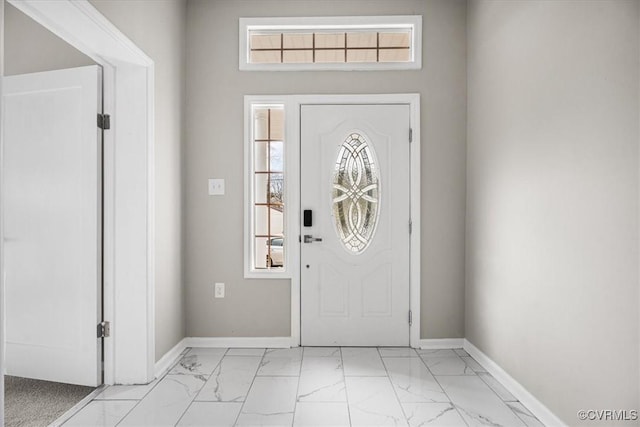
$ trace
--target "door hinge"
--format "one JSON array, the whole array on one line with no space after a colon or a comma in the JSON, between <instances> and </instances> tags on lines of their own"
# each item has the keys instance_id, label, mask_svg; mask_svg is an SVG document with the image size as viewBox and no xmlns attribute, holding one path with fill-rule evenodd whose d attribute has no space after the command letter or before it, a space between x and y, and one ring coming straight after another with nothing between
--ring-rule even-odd
<instances>
[{"instance_id":1,"label":"door hinge","mask_svg":"<svg viewBox=\"0 0 640 427\"><path fill-rule=\"evenodd\" d=\"M408 317L409 326L412 326L412 312L413 311L409 310Z\"/></svg>"},{"instance_id":2,"label":"door hinge","mask_svg":"<svg viewBox=\"0 0 640 427\"><path fill-rule=\"evenodd\" d=\"M110 115L108 114L102 114L98 113L97 118L97 124L98 128L105 130L110 129Z\"/></svg>"},{"instance_id":3,"label":"door hinge","mask_svg":"<svg viewBox=\"0 0 640 427\"><path fill-rule=\"evenodd\" d=\"M110 335L110 322L107 321L103 321L97 325L97 336L98 338L102 338L109 337Z\"/></svg>"},{"instance_id":4,"label":"door hinge","mask_svg":"<svg viewBox=\"0 0 640 427\"><path fill-rule=\"evenodd\" d=\"M409 234L412 234L412 221L410 218L409 223Z\"/></svg>"},{"instance_id":5,"label":"door hinge","mask_svg":"<svg viewBox=\"0 0 640 427\"><path fill-rule=\"evenodd\" d=\"M411 143L413 139L413 132L411 127L409 130L409 142Z\"/></svg>"}]
</instances>

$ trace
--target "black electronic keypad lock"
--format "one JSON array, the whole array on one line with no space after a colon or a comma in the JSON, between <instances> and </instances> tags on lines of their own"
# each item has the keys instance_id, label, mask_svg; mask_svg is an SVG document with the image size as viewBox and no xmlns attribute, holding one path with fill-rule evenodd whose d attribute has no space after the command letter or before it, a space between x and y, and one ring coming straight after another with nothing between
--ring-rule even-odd
<instances>
[{"instance_id":1,"label":"black electronic keypad lock","mask_svg":"<svg viewBox=\"0 0 640 427\"><path fill-rule=\"evenodd\" d=\"M307 209L303 211L303 226L306 227L311 227L312 225L312 210Z\"/></svg>"}]
</instances>

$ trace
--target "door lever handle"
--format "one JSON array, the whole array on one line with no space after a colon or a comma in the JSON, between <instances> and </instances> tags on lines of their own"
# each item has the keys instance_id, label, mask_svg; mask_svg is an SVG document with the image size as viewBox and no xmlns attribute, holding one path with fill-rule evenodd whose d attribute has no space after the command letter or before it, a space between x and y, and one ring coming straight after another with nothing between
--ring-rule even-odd
<instances>
[{"instance_id":1,"label":"door lever handle","mask_svg":"<svg viewBox=\"0 0 640 427\"><path fill-rule=\"evenodd\" d=\"M322 240L322 238L316 238L311 235L304 235L304 243L321 242Z\"/></svg>"}]
</instances>

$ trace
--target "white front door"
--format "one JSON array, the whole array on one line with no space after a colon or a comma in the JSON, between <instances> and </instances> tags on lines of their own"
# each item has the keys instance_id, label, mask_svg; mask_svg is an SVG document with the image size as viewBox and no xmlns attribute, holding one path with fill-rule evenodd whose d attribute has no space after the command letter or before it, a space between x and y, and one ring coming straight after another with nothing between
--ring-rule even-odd
<instances>
[{"instance_id":1,"label":"white front door","mask_svg":"<svg viewBox=\"0 0 640 427\"><path fill-rule=\"evenodd\" d=\"M301 209L311 212L311 224L301 224L301 345L318 346L409 346L410 254L410 143L410 106L405 104L395 105L301 105Z\"/></svg>"},{"instance_id":2,"label":"white front door","mask_svg":"<svg viewBox=\"0 0 640 427\"><path fill-rule=\"evenodd\" d=\"M11 375L67 383L95 386L101 383L101 339L97 339L97 325L101 319L101 140L96 118L101 102L101 71L96 65L81 68L13 76L4 79L4 191L6 331L6 374Z\"/></svg>"}]
</instances>

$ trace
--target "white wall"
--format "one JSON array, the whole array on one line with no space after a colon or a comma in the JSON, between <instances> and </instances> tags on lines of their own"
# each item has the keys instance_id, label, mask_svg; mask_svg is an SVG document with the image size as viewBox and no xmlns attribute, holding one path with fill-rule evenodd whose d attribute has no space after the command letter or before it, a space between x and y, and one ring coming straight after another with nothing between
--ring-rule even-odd
<instances>
[{"instance_id":1,"label":"white wall","mask_svg":"<svg viewBox=\"0 0 640 427\"><path fill-rule=\"evenodd\" d=\"M575 413L581 409L638 409L639 395L638 241L639 231L639 3L635 1L510 1L470 0L468 16L468 119L466 336L570 426L580 424ZM613 424L587 422L583 425Z\"/></svg>"},{"instance_id":2,"label":"white wall","mask_svg":"<svg viewBox=\"0 0 640 427\"><path fill-rule=\"evenodd\" d=\"M185 53L186 0L156 0L152 1L138 0L119 1L111 0L91 0L92 4L151 58L155 61L155 261L155 325L156 341L155 345L156 361L160 358L185 336L183 297L182 206L182 169L184 82Z\"/></svg>"},{"instance_id":3,"label":"white wall","mask_svg":"<svg viewBox=\"0 0 640 427\"><path fill-rule=\"evenodd\" d=\"M228 336L290 336L290 280L244 280L243 273L243 96L247 94L368 93L421 93L422 167L422 336L430 338L464 337L464 249L466 64L466 2L462 0L396 0L392 1L344 0L249 0L245 1L189 0L187 17L187 134L185 183L186 195L185 267L187 335L205 337ZM415 71L327 72L239 72L238 67L238 17L363 15L406 15L419 14L423 16L423 69ZM226 194L222 197L208 197L207 178L225 178ZM227 283L225 299L213 299L214 282Z\"/></svg>"}]
</instances>

